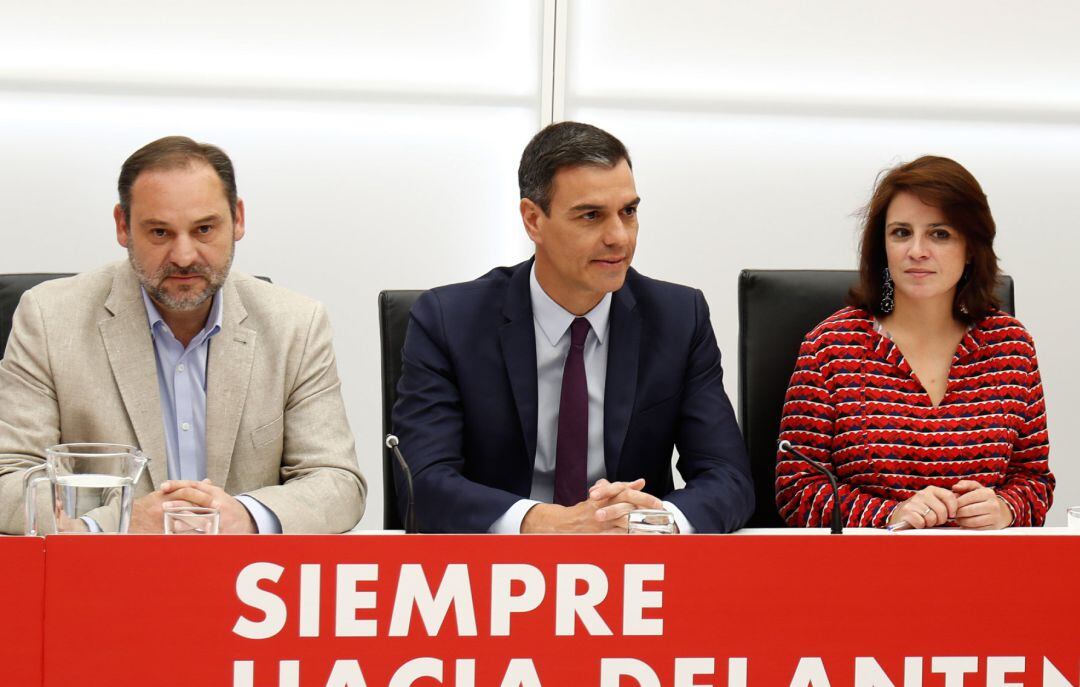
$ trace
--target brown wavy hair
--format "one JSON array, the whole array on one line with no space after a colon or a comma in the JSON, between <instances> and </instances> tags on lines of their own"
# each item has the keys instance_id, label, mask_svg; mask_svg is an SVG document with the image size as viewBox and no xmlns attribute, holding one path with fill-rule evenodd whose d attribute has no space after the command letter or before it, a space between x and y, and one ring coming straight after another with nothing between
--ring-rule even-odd
<instances>
[{"instance_id":1,"label":"brown wavy hair","mask_svg":"<svg viewBox=\"0 0 1080 687\"><path fill-rule=\"evenodd\" d=\"M850 305L860 307L877 316L885 315L881 308L884 269L887 265L885 246L885 220L888 207L897 193L906 191L914 194L925 204L939 208L949 224L965 237L969 261L958 284L953 306L953 316L959 321L970 325L998 310L1001 304L995 292L1000 273L997 257L993 247L996 228L985 194L972 174L957 162L948 158L933 156L925 156L882 172L869 203L863 210L864 221L860 243L859 283L851 289L847 300Z\"/></svg>"}]
</instances>

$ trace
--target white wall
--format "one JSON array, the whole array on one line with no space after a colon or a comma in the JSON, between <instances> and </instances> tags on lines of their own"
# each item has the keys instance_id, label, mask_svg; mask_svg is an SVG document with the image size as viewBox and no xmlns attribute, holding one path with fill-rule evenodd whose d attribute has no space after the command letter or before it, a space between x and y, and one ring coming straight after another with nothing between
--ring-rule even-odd
<instances>
[{"instance_id":1,"label":"white wall","mask_svg":"<svg viewBox=\"0 0 1080 687\"><path fill-rule=\"evenodd\" d=\"M0 0L0 206L5 228L0 272L85 270L125 255L111 238L116 173L127 155L151 139L176 132L219 144L233 156L248 211L248 234L238 248L237 267L326 301L334 327L345 398L372 496L363 527L381 526L379 361L375 301L380 288L417 288L473 278L495 264L512 264L530 253L516 214L516 165L521 150L549 108L545 70L556 78L555 114L607 127L630 146L644 203L637 267L648 274L704 287L729 368L728 391L735 397L735 278L742 267L853 267L856 209L865 202L878 170L926 152L956 157L982 181L999 224L998 253L1017 282L1018 313L1036 337L1048 396L1053 466L1060 479L1051 524L1063 522L1063 505L1080 504L1080 471L1066 449L1080 439L1069 419L1080 407L1070 345L1079 335L1075 312L1078 196L1073 187L1080 181L1080 46L1071 34L1080 21L1080 5L1062 0L1027 6L1001 2L761 1L558 0L560 36L553 66L542 62L554 0L228 2L125 1L21 3Z\"/></svg>"}]
</instances>

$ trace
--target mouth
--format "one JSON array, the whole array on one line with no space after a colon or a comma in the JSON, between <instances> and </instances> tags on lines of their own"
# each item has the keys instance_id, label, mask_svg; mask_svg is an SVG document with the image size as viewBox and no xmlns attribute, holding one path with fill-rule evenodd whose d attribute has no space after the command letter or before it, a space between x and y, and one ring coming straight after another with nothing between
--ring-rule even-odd
<instances>
[{"instance_id":1,"label":"mouth","mask_svg":"<svg viewBox=\"0 0 1080 687\"><path fill-rule=\"evenodd\" d=\"M909 275L915 278L926 278L936 273L930 270L912 269L908 269L910 270L905 270L905 274Z\"/></svg>"},{"instance_id":2,"label":"mouth","mask_svg":"<svg viewBox=\"0 0 1080 687\"><path fill-rule=\"evenodd\" d=\"M177 288L186 291L196 286L200 283L205 283L206 279L203 275L196 273L183 274L175 273L167 276L160 282L163 287L167 284L172 284Z\"/></svg>"},{"instance_id":3,"label":"mouth","mask_svg":"<svg viewBox=\"0 0 1080 687\"><path fill-rule=\"evenodd\" d=\"M621 267L626 264L626 257L619 257L617 258L608 258L596 259L591 262L605 268L614 268Z\"/></svg>"}]
</instances>

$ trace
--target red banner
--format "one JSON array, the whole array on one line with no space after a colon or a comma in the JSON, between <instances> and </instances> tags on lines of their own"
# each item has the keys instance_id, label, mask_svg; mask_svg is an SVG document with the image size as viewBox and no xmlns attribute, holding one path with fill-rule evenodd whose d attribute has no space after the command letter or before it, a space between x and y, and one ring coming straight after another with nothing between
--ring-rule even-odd
<instances>
[{"instance_id":1,"label":"red banner","mask_svg":"<svg viewBox=\"0 0 1080 687\"><path fill-rule=\"evenodd\" d=\"M521 686L688 687L808 686L909 687L1013 686L1080 687L1080 537L1062 536L602 536L50 537L47 542L45 685L296 687L515 687Z\"/></svg>"},{"instance_id":2,"label":"red banner","mask_svg":"<svg viewBox=\"0 0 1080 687\"><path fill-rule=\"evenodd\" d=\"M0 685L40 685L42 681L42 623L45 568L45 541L35 537L0 537L0 587L4 589L0 627Z\"/></svg>"}]
</instances>

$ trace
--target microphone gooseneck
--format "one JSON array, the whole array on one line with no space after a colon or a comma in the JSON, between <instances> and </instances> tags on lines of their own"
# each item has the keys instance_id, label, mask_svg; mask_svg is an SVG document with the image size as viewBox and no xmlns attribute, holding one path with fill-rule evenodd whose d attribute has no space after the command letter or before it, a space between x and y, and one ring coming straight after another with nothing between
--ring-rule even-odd
<instances>
[{"instance_id":1,"label":"microphone gooseneck","mask_svg":"<svg viewBox=\"0 0 1080 687\"><path fill-rule=\"evenodd\" d=\"M393 453L405 477L408 498L405 521L405 531L410 534L417 532L415 521L414 498L414 494L413 481L411 471L400 450L398 437L392 434L388 434L385 439L385 444Z\"/></svg>"},{"instance_id":2,"label":"microphone gooseneck","mask_svg":"<svg viewBox=\"0 0 1080 687\"><path fill-rule=\"evenodd\" d=\"M780 440L777 447L782 452L790 454L805 462L828 479L832 489L834 506L831 515L831 534L843 534L841 505L837 480L830 470L823 464L808 457L798 450L787 440Z\"/></svg>"}]
</instances>

